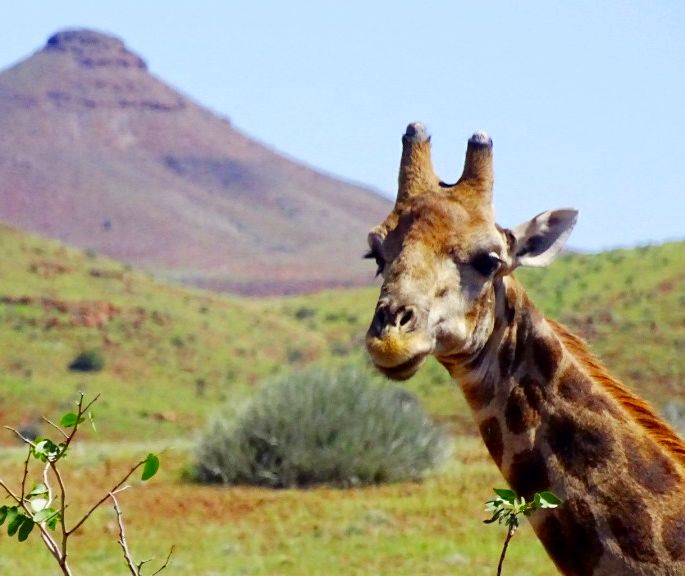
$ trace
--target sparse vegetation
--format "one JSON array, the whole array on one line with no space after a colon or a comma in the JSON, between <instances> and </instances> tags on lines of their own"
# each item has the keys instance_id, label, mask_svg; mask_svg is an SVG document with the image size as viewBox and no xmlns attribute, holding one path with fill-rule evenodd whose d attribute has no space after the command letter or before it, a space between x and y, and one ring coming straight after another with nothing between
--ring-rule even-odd
<instances>
[{"instance_id":1,"label":"sparse vegetation","mask_svg":"<svg viewBox=\"0 0 685 576\"><path fill-rule=\"evenodd\" d=\"M159 466L159 457L152 453L129 468L127 473L83 514L75 519L68 513L70 504L67 500L67 487L62 465L82 424L88 419L95 427L91 408L98 397L86 403L82 393L76 404L76 412L65 412L57 424L48 419L44 420L60 435L57 442L47 438L29 439L13 428L7 427L25 444L26 452L17 488L12 488L9 482L0 477L0 487L10 501L9 505L0 506L0 525L7 523L7 534L11 538L16 535L19 542L26 541L35 528L40 534L40 539L62 574L68 576L74 574L70 565L70 543L77 532L105 502L111 501L116 515L118 530L118 542L123 552L125 564L132 576L142 576L142 567L148 561L136 562L133 558L126 537L122 511L116 495L128 487L125 483L138 470L142 468L141 481L147 481L157 473ZM30 490L28 482L33 469L31 462L37 462L41 469L39 482L32 482ZM155 573L156 575L167 567L171 554L171 550L165 562ZM73 520L68 523L68 515Z\"/></svg>"},{"instance_id":2,"label":"sparse vegetation","mask_svg":"<svg viewBox=\"0 0 685 576\"><path fill-rule=\"evenodd\" d=\"M94 350L85 350L81 352L73 359L69 365L69 370L80 372L97 372L103 369L105 365L105 359L102 353L98 350Z\"/></svg>"},{"instance_id":3,"label":"sparse vegetation","mask_svg":"<svg viewBox=\"0 0 685 576\"><path fill-rule=\"evenodd\" d=\"M234 423L218 419L211 425L199 446L196 471L199 481L279 487L307 486L324 483L351 486L420 479L431 468L445 460L449 442L446 433L427 417L415 396L399 388L368 381L368 376L353 368L330 370L314 367L302 372L277 378L262 389Z\"/></svg>"}]
</instances>

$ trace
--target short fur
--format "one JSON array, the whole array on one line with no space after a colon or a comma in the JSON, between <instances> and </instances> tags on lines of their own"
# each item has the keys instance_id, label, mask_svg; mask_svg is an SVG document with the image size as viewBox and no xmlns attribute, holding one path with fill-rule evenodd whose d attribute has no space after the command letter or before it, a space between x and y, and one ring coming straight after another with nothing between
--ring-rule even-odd
<instances>
[{"instance_id":1,"label":"short fur","mask_svg":"<svg viewBox=\"0 0 685 576\"><path fill-rule=\"evenodd\" d=\"M681 465L685 466L685 443L674 430L655 414L654 410L650 404L637 396L622 384L611 376L599 360L588 348L585 342L579 337L569 331L565 326L551 319L547 319L569 352L579 360L593 381L605 389L644 429L657 443L665 448Z\"/></svg>"},{"instance_id":2,"label":"short fur","mask_svg":"<svg viewBox=\"0 0 685 576\"><path fill-rule=\"evenodd\" d=\"M612 377L579 337L539 312L511 273L517 266L547 266L561 250L574 225L578 212L567 208L542 213L510 231L495 224L492 202L492 141L481 133L469 140L462 178L454 185L443 184L434 173L430 158L430 141L423 126L410 126L404 136L397 203L389 216L369 234L369 244L383 278L381 293L366 339L367 350L377 368L393 379L411 378L428 355L434 355L460 383L488 451L510 485L527 499L540 490L553 489L564 501L558 509L538 511L530 517L533 528L560 571L568 575L685 575L685 443L645 402Z\"/></svg>"}]
</instances>

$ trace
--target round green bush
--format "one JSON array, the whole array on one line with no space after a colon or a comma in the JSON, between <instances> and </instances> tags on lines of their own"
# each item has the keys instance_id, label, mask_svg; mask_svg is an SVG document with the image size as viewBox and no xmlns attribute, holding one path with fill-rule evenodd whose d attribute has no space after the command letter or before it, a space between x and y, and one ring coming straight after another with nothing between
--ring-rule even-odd
<instances>
[{"instance_id":1,"label":"round green bush","mask_svg":"<svg viewBox=\"0 0 685 576\"><path fill-rule=\"evenodd\" d=\"M416 398L404 389L375 382L359 370L348 368L337 371L311 368L302 372L278 378L265 386L238 417L231 422L219 417L208 428L198 446L195 473L197 480L208 483L247 484L274 487L294 487L324 483L348 486L419 479L431 468L442 462L447 455L450 443L448 435L428 418Z\"/></svg>"},{"instance_id":2,"label":"round green bush","mask_svg":"<svg viewBox=\"0 0 685 576\"><path fill-rule=\"evenodd\" d=\"M88 372L93 372L103 370L105 363L105 359L101 352L97 350L85 350L78 354L69 365L68 368L73 371Z\"/></svg>"}]
</instances>

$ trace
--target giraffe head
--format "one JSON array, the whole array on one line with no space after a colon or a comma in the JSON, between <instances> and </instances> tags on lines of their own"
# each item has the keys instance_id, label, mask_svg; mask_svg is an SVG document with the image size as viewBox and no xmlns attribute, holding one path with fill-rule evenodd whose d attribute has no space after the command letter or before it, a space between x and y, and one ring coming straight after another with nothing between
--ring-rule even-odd
<instances>
[{"instance_id":1,"label":"giraffe head","mask_svg":"<svg viewBox=\"0 0 685 576\"><path fill-rule=\"evenodd\" d=\"M492 165L492 141L485 133L476 133L469 139L463 173L457 184L449 185L440 181L433 170L430 154L430 140L422 124L410 124L402 138L403 148L399 174L399 189L394 209L384 221L368 234L369 258L375 258L383 283L376 309L366 337L367 349L374 364L382 373L394 379L406 379L414 374L428 355L435 355L438 359L473 354L483 347L492 332L495 320L495 282L519 266L546 266L560 252L576 221L577 210L562 209L545 212L510 230L499 227L495 222L492 201L493 172Z\"/></svg>"}]
</instances>

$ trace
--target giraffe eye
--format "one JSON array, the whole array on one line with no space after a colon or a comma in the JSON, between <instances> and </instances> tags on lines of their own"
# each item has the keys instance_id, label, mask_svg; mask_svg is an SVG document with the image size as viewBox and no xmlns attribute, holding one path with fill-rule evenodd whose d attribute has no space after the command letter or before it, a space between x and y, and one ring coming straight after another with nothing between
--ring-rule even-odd
<instances>
[{"instance_id":1,"label":"giraffe eye","mask_svg":"<svg viewBox=\"0 0 685 576\"><path fill-rule=\"evenodd\" d=\"M375 260L377 267L376 276L381 275L384 269L385 265L385 260L380 252L375 245L367 254L365 254L364 258L371 259Z\"/></svg>"},{"instance_id":2,"label":"giraffe eye","mask_svg":"<svg viewBox=\"0 0 685 576\"><path fill-rule=\"evenodd\" d=\"M494 252L489 253L482 253L475 256L471 261L471 265L477 272L486 277L491 277L500 266L502 262L501 258Z\"/></svg>"}]
</instances>

